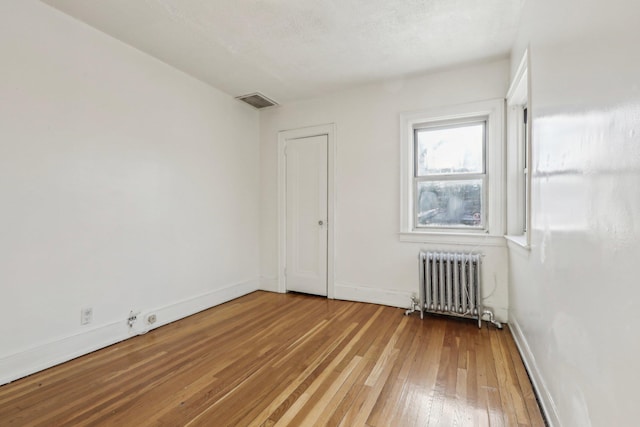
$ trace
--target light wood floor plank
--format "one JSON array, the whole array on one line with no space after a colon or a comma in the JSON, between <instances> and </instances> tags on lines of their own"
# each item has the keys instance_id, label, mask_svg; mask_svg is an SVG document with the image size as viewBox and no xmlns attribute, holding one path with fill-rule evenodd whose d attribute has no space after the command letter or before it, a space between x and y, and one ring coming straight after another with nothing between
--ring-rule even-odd
<instances>
[{"instance_id":1,"label":"light wood floor plank","mask_svg":"<svg viewBox=\"0 0 640 427\"><path fill-rule=\"evenodd\" d=\"M480 331L474 321L427 316L423 321L417 315L406 317L401 309L301 295L257 292L17 381L0 387L0 425L5 426L364 426L376 427L391 426L545 426L527 375L510 333L485 326Z\"/></svg>"}]
</instances>

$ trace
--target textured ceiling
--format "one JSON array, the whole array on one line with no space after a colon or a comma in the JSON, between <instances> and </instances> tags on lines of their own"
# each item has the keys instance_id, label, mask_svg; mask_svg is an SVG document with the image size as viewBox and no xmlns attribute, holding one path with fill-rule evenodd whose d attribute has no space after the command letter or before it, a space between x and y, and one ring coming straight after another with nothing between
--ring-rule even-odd
<instances>
[{"instance_id":1,"label":"textured ceiling","mask_svg":"<svg viewBox=\"0 0 640 427\"><path fill-rule=\"evenodd\" d=\"M96 28L234 96L258 91L281 103L343 89L356 84L398 78L463 63L507 56L514 40L524 0L42 0L58 9Z\"/></svg>"}]
</instances>

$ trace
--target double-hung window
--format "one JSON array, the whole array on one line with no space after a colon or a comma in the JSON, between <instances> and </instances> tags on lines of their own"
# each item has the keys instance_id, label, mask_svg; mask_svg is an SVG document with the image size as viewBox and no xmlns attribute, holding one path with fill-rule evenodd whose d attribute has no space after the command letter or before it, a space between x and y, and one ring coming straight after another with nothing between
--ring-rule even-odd
<instances>
[{"instance_id":1,"label":"double-hung window","mask_svg":"<svg viewBox=\"0 0 640 427\"><path fill-rule=\"evenodd\" d=\"M413 203L414 229L452 228L463 229L484 229L486 223L485 216L485 193L487 173L485 164L486 130L486 118L475 118L468 120L458 121L451 123L435 123L419 124L414 127L413 147L414 151Z\"/></svg>"},{"instance_id":2,"label":"double-hung window","mask_svg":"<svg viewBox=\"0 0 640 427\"><path fill-rule=\"evenodd\" d=\"M404 241L454 243L503 244L504 221L504 99L497 99L454 106L441 107L401 114L401 204L400 239Z\"/></svg>"},{"instance_id":3,"label":"double-hung window","mask_svg":"<svg viewBox=\"0 0 640 427\"><path fill-rule=\"evenodd\" d=\"M531 152L531 121L529 105L529 89L528 52L526 51L516 72L507 96L507 130L508 134L507 157L507 193L509 202L507 206L507 241L529 249L530 239L529 231L531 222L530 213L531 196L530 192L531 180L530 174Z\"/></svg>"}]
</instances>

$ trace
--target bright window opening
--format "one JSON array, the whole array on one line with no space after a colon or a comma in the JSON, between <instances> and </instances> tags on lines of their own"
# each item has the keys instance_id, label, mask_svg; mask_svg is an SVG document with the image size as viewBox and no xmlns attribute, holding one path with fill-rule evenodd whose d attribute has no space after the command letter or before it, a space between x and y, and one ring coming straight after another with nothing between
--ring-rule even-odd
<instances>
[{"instance_id":1,"label":"bright window opening","mask_svg":"<svg viewBox=\"0 0 640 427\"><path fill-rule=\"evenodd\" d=\"M414 197L415 228L484 228L485 222L484 208L485 168L486 121L422 127L417 125L414 130L414 156L415 160L414 181Z\"/></svg>"},{"instance_id":2,"label":"bright window opening","mask_svg":"<svg viewBox=\"0 0 640 427\"><path fill-rule=\"evenodd\" d=\"M504 181L505 152L504 147L504 99L493 99L403 113L400 116L400 180L401 184L399 237L401 241L440 244L504 245L505 208Z\"/></svg>"}]
</instances>

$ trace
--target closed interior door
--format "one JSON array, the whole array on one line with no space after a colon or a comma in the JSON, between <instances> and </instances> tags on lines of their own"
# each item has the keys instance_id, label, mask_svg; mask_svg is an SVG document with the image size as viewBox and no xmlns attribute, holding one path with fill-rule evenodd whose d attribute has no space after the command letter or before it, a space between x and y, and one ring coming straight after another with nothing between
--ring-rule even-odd
<instances>
[{"instance_id":1,"label":"closed interior door","mask_svg":"<svg viewBox=\"0 0 640 427\"><path fill-rule=\"evenodd\" d=\"M327 292L327 240L328 236L327 211L327 158L328 138L326 134L310 137L287 140L286 154L286 290L326 296Z\"/></svg>"}]
</instances>

